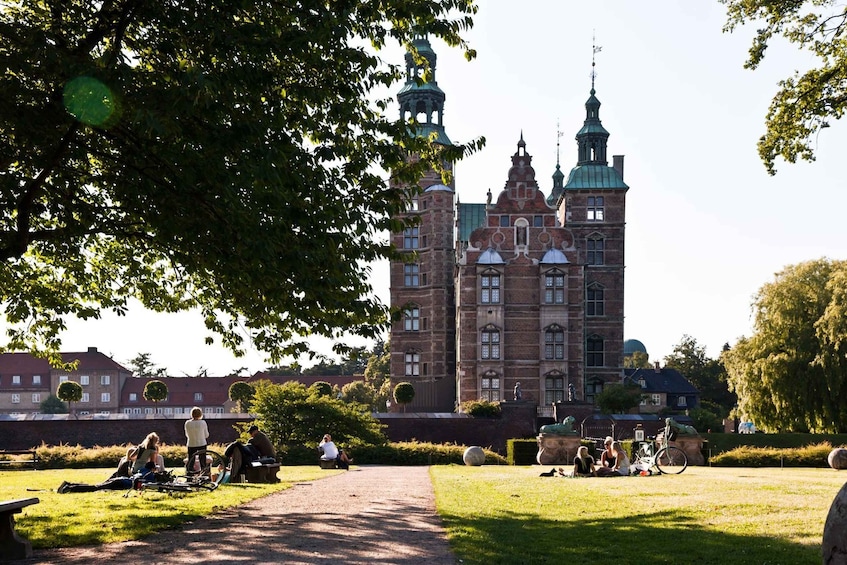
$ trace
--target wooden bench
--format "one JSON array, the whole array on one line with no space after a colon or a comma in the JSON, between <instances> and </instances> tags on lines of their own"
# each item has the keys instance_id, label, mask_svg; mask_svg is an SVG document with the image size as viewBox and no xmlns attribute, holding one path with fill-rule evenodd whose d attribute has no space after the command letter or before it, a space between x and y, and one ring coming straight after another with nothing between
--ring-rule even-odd
<instances>
[{"instance_id":1,"label":"wooden bench","mask_svg":"<svg viewBox=\"0 0 847 565\"><path fill-rule=\"evenodd\" d=\"M245 474L247 482L252 483L276 483L280 482L277 473L280 468L280 463L267 463L251 462L248 466Z\"/></svg>"},{"instance_id":2,"label":"wooden bench","mask_svg":"<svg viewBox=\"0 0 847 565\"><path fill-rule=\"evenodd\" d=\"M30 467L37 470L39 462L36 450L0 450L0 465L9 467L9 469L16 468L15 466ZM26 458L22 458L19 456L26 456ZM10 459L5 457L13 457Z\"/></svg>"},{"instance_id":3,"label":"wooden bench","mask_svg":"<svg viewBox=\"0 0 847 565\"><path fill-rule=\"evenodd\" d=\"M20 499L0 501L0 561L26 559L32 557L32 548L31 544L28 540L21 538L16 534L14 526L14 514L21 512L24 507L41 502L38 498L28 498L24 499Z\"/></svg>"}]
</instances>

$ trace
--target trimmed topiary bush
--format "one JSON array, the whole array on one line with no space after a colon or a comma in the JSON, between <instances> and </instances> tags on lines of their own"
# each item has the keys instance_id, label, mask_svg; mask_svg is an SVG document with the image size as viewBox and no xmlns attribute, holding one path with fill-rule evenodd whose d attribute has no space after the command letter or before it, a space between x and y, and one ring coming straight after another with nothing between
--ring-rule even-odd
<instances>
[{"instance_id":1,"label":"trimmed topiary bush","mask_svg":"<svg viewBox=\"0 0 847 565\"><path fill-rule=\"evenodd\" d=\"M502 412L501 407L499 402L492 402L485 400L471 400L462 403L460 407L461 412L465 413L471 416L476 417L499 418Z\"/></svg>"}]
</instances>

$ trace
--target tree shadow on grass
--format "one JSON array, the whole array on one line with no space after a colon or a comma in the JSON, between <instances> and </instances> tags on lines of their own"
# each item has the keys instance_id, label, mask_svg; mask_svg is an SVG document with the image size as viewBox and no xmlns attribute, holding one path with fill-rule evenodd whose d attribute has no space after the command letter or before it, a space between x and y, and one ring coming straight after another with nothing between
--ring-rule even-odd
<instances>
[{"instance_id":1,"label":"tree shadow on grass","mask_svg":"<svg viewBox=\"0 0 847 565\"><path fill-rule=\"evenodd\" d=\"M442 515L448 529L451 546L465 564L613 563L617 565L682 565L689 564L706 565L819 564L821 560L820 547L804 545L764 536L743 536L704 528L691 517L679 512L657 512L621 518L568 522L540 519L534 514L506 514L496 517L478 517L469 519L452 515Z\"/></svg>"}]
</instances>

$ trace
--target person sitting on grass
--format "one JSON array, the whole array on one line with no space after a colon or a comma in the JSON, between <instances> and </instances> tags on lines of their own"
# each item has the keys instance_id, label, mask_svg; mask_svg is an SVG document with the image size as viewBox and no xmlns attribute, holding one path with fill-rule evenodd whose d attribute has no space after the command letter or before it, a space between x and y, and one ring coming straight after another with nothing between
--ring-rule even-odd
<instances>
[{"instance_id":1,"label":"person sitting on grass","mask_svg":"<svg viewBox=\"0 0 847 565\"><path fill-rule=\"evenodd\" d=\"M615 457L615 464L611 467L598 467L596 470L596 476L601 477L626 476L630 475L630 461L628 456L619 441L614 441L612 444L612 451Z\"/></svg>"},{"instance_id":2,"label":"person sitting on grass","mask_svg":"<svg viewBox=\"0 0 847 565\"><path fill-rule=\"evenodd\" d=\"M322 453L320 459L326 461L334 461L339 468L344 469L349 469L349 465L352 461L344 451L338 448L332 440L330 434L326 434L323 438L318 447L318 448Z\"/></svg>"},{"instance_id":3,"label":"person sitting on grass","mask_svg":"<svg viewBox=\"0 0 847 565\"><path fill-rule=\"evenodd\" d=\"M93 492L103 490L128 490L138 483L146 483L155 482L155 462L148 462L140 471L131 476L125 476L111 477L105 481L94 485L81 483L71 483L64 480L57 490L60 494L84 492Z\"/></svg>"},{"instance_id":4,"label":"person sitting on grass","mask_svg":"<svg viewBox=\"0 0 847 565\"><path fill-rule=\"evenodd\" d=\"M129 477L137 455L138 451L137 447L133 446L128 448L125 455L119 461L118 467L115 471L109 478L110 479L121 477Z\"/></svg>"},{"instance_id":5,"label":"person sitting on grass","mask_svg":"<svg viewBox=\"0 0 847 565\"><path fill-rule=\"evenodd\" d=\"M615 456L612 450L612 444L614 440L611 436L607 436L604 440L604 449L600 456L599 467L607 467L611 468L615 466Z\"/></svg>"},{"instance_id":6,"label":"person sitting on grass","mask_svg":"<svg viewBox=\"0 0 847 565\"><path fill-rule=\"evenodd\" d=\"M577 454L574 460L574 465L572 475L574 477L589 477L594 476L595 470L595 459L590 455L586 446L580 446L578 449Z\"/></svg>"}]
</instances>

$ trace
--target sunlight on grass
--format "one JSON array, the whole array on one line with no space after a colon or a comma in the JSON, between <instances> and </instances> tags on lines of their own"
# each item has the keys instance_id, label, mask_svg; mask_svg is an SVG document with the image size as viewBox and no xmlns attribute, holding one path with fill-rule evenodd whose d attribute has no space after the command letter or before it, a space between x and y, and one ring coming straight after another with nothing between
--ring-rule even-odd
<instances>
[{"instance_id":1,"label":"sunlight on grass","mask_svg":"<svg viewBox=\"0 0 847 565\"><path fill-rule=\"evenodd\" d=\"M80 469L0 472L0 500L36 497L40 499L40 503L26 508L15 517L16 529L22 536L30 540L34 548L64 547L99 544L140 538L156 531L176 526L222 509L241 504L290 487L295 483L324 478L343 471L323 470L316 466L282 466L278 475L282 482L275 484L226 484L213 491L171 494L152 491L132 491L125 497L126 491L99 491L91 493L57 494L56 489L64 481L84 483L97 483L106 479L113 469Z\"/></svg>"},{"instance_id":2,"label":"sunlight on grass","mask_svg":"<svg viewBox=\"0 0 847 565\"><path fill-rule=\"evenodd\" d=\"M446 525L450 543L463 563L553 563L594 561L625 564L780 564L820 563L820 542L826 516L832 501L847 477L830 469L754 469L691 467L682 475L668 476L572 479L537 476L547 468L492 466L474 467L440 466L431 468L438 510Z\"/></svg>"}]
</instances>

